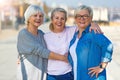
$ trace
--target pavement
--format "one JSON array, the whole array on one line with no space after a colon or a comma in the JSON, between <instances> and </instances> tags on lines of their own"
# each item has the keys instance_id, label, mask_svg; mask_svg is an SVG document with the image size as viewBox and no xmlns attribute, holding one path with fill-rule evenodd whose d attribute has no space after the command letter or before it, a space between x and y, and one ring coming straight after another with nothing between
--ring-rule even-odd
<instances>
[{"instance_id":1,"label":"pavement","mask_svg":"<svg viewBox=\"0 0 120 80\"><path fill-rule=\"evenodd\" d=\"M0 42L2 40L6 40L12 36L16 36L18 34L18 30L10 29L3 29L5 30L1 30L0 33Z\"/></svg>"}]
</instances>

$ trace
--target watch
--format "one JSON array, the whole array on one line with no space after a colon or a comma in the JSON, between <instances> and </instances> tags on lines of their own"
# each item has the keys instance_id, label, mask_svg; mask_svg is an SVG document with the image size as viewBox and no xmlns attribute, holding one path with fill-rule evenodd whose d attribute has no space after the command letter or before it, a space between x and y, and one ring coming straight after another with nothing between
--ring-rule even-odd
<instances>
[{"instance_id":1,"label":"watch","mask_svg":"<svg viewBox=\"0 0 120 80\"><path fill-rule=\"evenodd\" d=\"M98 66L102 69L104 69L106 68L101 65L103 64L101 64Z\"/></svg>"}]
</instances>

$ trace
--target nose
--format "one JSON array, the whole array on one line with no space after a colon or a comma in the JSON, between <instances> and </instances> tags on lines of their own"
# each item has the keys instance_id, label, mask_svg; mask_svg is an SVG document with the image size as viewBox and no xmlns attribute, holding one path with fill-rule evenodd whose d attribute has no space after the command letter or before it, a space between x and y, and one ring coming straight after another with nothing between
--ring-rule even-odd
<instances>
[{"instance_id":1,"label":"nose","mask_svg":"<svg viewBox=\"0 0 120 80\"><path fill-rule=\"evenodd\" d=\"M81 16L80 19L83 20L84 20L84 16Z\"/></svg>"}]
</instances>

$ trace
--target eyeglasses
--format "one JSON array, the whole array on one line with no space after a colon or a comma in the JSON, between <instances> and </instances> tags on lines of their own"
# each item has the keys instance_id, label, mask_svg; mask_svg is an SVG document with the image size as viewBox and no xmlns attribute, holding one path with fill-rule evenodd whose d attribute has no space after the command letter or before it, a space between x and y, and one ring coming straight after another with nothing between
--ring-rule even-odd
<instances>
[{"instance_id":1,"label":"eyeglasses","mask_svg":"<svg viewBox=\"0 0 120 80\"><path fill-rule=\"evenodd\" d=\"M76 18L81 19L82 18L87 19L91 16L87 15L76 15Z\"/></svg>"}]
</instances>

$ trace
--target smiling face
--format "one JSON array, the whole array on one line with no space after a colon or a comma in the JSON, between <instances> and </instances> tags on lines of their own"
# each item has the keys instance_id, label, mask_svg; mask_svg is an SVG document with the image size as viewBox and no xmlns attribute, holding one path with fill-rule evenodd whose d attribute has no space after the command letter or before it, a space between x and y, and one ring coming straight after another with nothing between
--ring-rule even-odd
<instances>
[{"instance_id":1,"label":"smiling face","mask_svg":"<svg viewBox=\"0 0 120 80\"><path fill-rule=\"evenodd\" d=\"M33 26L37 28L43 23L43 14L39 12L38 12L35 14L31 15L28 21L28 25L31 26Z\"/></svg>"},{"instance_id":2,"label":"smiling face","mask_svg":"<svg viewBox=\"0 0 120 80\"><path fill-rule=\"evenodd\" d=\"M64 30L65 26L66 18L65 13L57 11L57 12L54 13L52 19L53 29L54 27L53 31L56 32L60 32Z\"/></svg>"},{"instance_id":3,"label":"smiling face","mask_svg":"<svg viewBox=\"0 0 120 80\"><path fill-rule=\"evenodd\" d=\"M75 17L75 21L79 29L80 28L84 29L91 23L92 19L92 15L91 17L90 14L87 9L82 9L84 10L81 10L77 13Z\"/></svg>"}]
</instances>

